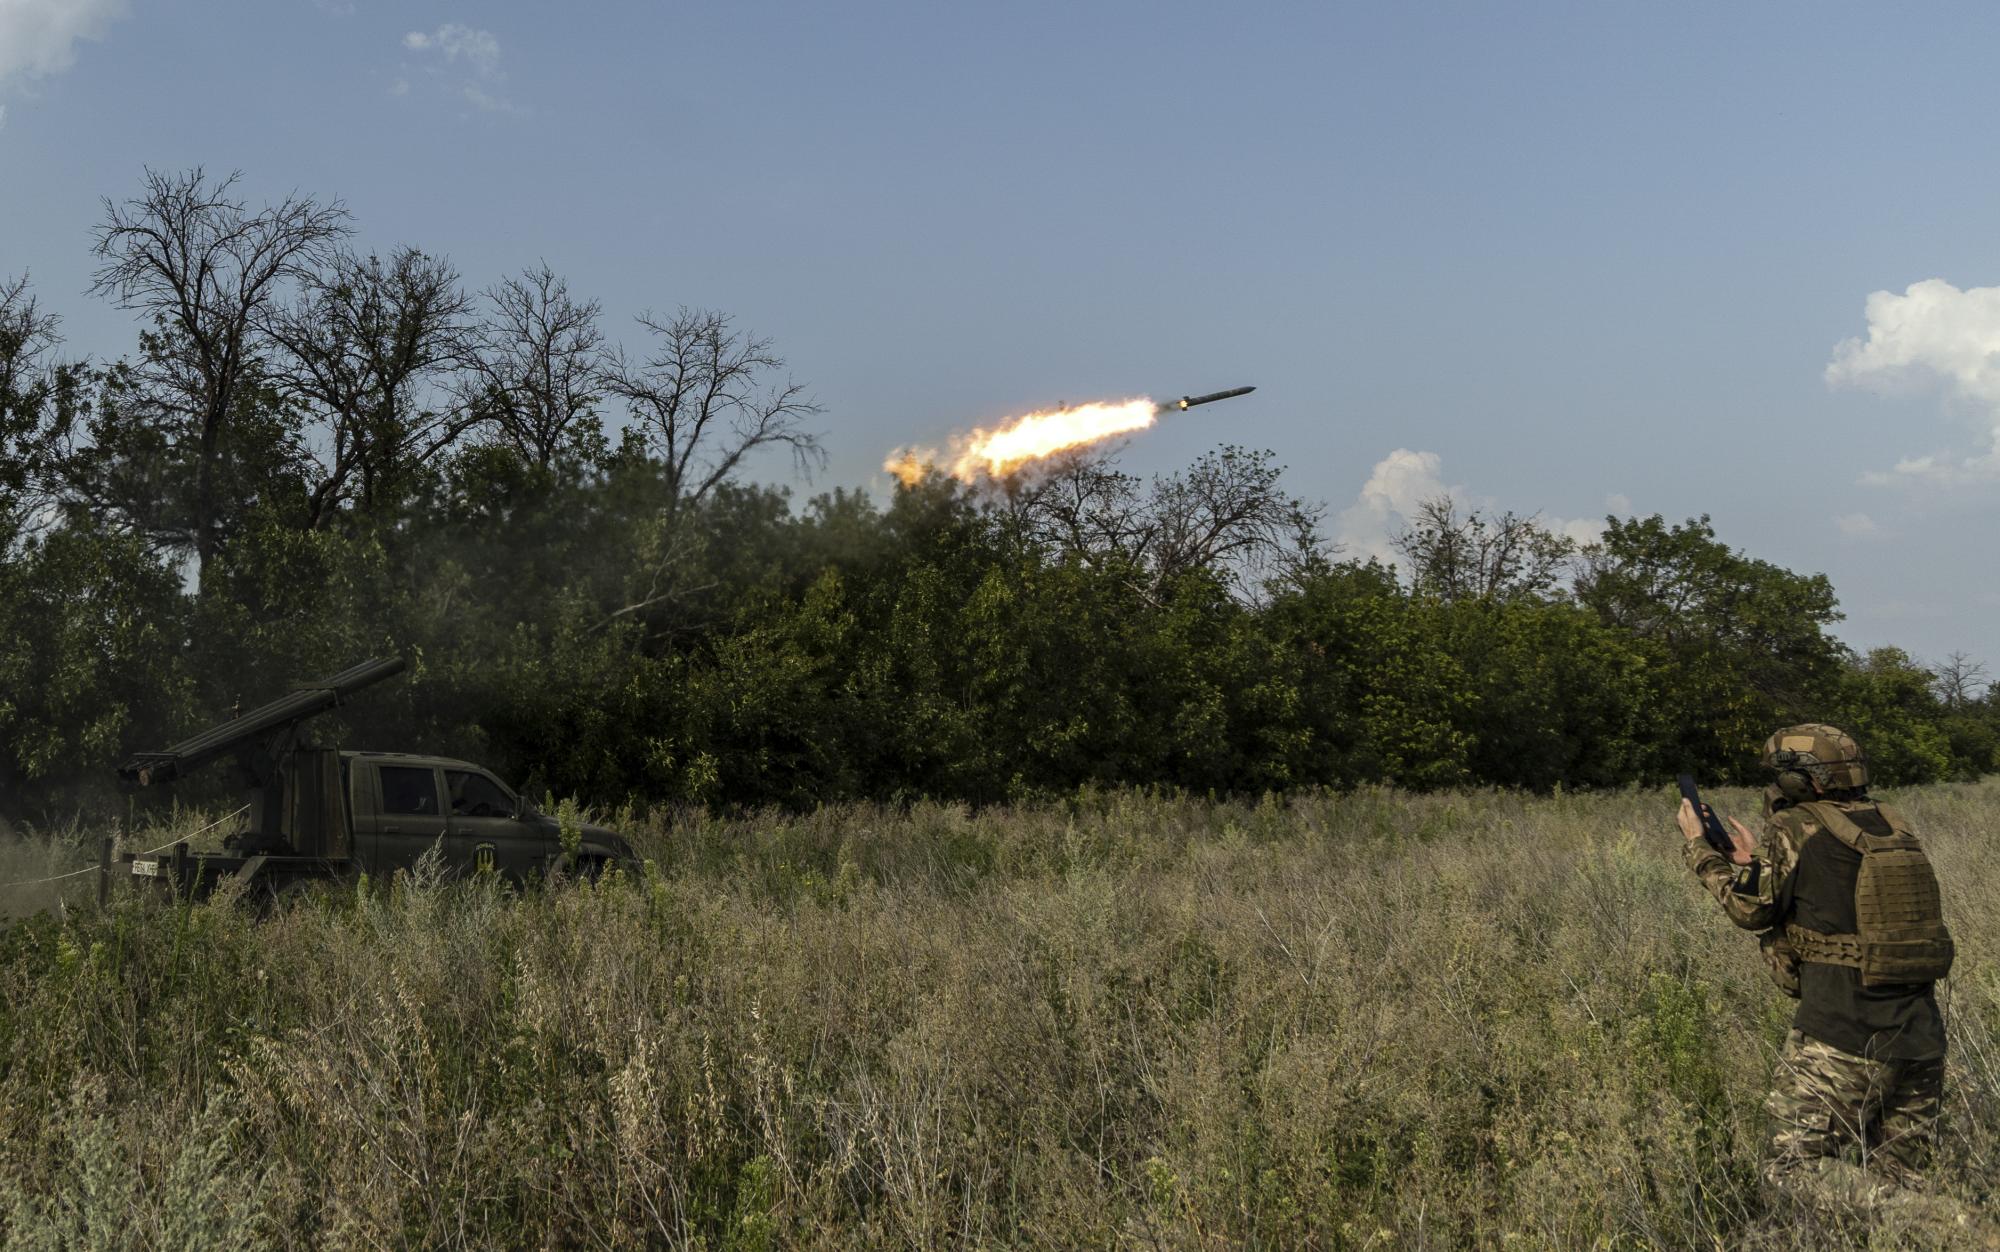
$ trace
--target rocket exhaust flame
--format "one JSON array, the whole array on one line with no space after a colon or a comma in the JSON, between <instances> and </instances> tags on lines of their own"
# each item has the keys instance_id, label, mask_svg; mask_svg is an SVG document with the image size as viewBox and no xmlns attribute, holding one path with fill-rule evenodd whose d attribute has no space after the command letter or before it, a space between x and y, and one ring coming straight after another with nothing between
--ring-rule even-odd
<instances>
[{"instance_id":1,"label":"rocket exhaust flame","mask_svg":"<svg viewBox=\"0 0 2000 1252\"><path fill-rule=\"evenodd\" d=\"M967 483L1003 479L1031 464L1058 453L1090 445L1152 426L1162 408L1149 398L1140 398L1118 402L1094 403L1068 408L1035 412L952 438L949 451L943 455L927 449L903 449L892 456L883 467L911 486L934 466Z\"/></svg>"},{"instance_id":2,"label":"rocket exhaust flame","mask_svg":"<svg viewBox=\"0 0 2000 1252\"><path fill-rule=\"evenodd\" d=\"M1099 402L1032 413L953 438L947 455L916 448L898 450L883 466L907 487L921 480L928 470L939 467L965 483L1003 479L1046 458L1151 427L1162 413L1182 411L1195 405L1249 393L1253 388L1247 387L1161 403L1144 397L1115 402Z\"/></svg>"}]
</instances>

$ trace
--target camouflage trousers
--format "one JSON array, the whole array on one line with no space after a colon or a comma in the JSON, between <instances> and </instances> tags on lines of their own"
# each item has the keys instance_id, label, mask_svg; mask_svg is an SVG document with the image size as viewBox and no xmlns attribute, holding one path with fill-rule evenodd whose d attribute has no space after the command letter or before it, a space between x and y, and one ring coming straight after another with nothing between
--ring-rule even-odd
<instances>
[{"instance_id":1,"label":"camouflage trousers","mask_svg":"<svg viewBox=\"0 0 2000 1252\"><path fill-rule=\"evenodd\" d=\"M1773 1085L1765 1106L1775 1123L1764 1176L1767 1183L1782 1191L1817 1194L1849 1203L1874 1203L1900 1188L1919 1189L1929 1160L1942 1099L1944 1060L1879 1061L1848 1053L1795 1031L1790 1032L1773 1076ZM1858 1155L1858 1166L1843 1159L1850 1148Z\"/></svg>"}]
</instances>

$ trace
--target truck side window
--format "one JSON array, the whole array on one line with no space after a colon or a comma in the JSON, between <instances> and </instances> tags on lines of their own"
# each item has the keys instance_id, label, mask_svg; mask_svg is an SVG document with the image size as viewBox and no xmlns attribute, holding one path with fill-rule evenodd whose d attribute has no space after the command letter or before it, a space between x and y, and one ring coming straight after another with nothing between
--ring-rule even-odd
<instances>
[{"instance_id":1,"label":"truck side window","mask_svg":"<svg viewBox=\"0 0 2000 1252\"><path fill-rule=\"evenodd\" d=\"M436 815L440 814L434 771L427 767L379 766L382 788L384 814L409 815Z\"/></svg>"},{"instance_id":2,"label":"truck side window","mask_svg":"<svg viewBox=\"0 0 2000 1252\"><path fill-rule=\"evenodd\" d=\"M471 817L510 817L513 812L513 801L492 779L481 773L447 770L445 776L453 815Z\"/></svg>"}]
</instances>

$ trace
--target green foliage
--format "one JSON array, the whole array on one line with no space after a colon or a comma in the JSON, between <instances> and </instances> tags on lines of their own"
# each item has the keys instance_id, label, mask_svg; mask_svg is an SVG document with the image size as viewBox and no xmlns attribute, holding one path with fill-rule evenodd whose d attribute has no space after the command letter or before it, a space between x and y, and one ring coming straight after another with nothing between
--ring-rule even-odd
<instances>
[{"instance_id":1,"label":"green foliage","mask_svg":"<svg viewBox=\"0 0 2000 1252\"><path fill-rule=\"evenodd\" d=\"M1756 745L1777 724L1843 719L1863 738L1888 784L1975 775L1994 768L2000 713L1990 698L1943 706L1922 667L1893 649L1852 659L1823 631L1833 612L1823 583L1740 557L1713 540L1705 523L1618 522L1570 598L1411 595L1382 565L1324 561L1293 571L1253 602L1232 594L1227 570L1142 579L1129 564L1017 544L1004 517L934 487L900 492L886 512L844 493L792 510L782 493L731 487L665 516L657 468L617 455L520 474L484 448L470 451L396 522L304 529L265 509L230 520L196 588L133 534L63 524L1 558L0 802L15 815L84 797L117 758L374 652L410 657L410 677L346 710L327 729L348 744L442 751L483 760L525 784L603 803L811 806L834 799L939 796L986 802L1104 784L1247 793L1316 785L1595 787L1659 780L1683 769L1750 782Z\"/></svg>"},{"instance_id":2,"label":"green foliage","mask_svg":"<svg viewBox=\"0 0 2000 1252\"><path fill-rule=\"evenodd\" d=\"M558 802L550 801L558 826L559 844L566 864L571 863L580 849L582 832L585 819L582 809L572 797L566 796Z\"/></svg>"},{"instance_id":3,"label":"green foliage","mask_svg":"<svg viewBox=\"0 0 2000 1252\"><path fill-rule=\"evenodd\" d=\"M1968 756L1958 757L1948 724L1954 722L1965 728L1970 719L1941 717L1931 673L1917 664L1901 649L1889 647L1875 649L1845 670L1839 684L1834 721L1851 730L1870 754L1871 773L1877 782L1887 785L1908 785L1939 780L1960 773L1977 773L1991 767L1990 753L1983 764L1979 758L1980 741L1974 736L1959 741Z\"/></svg>"},{"instance_id":4,"label":"green foliage","mask_svg":"<svg viewBox=\"0 0 2000 1252\"><path fill-rule=\"evenodd\" d=\"M0 816L24 816L29 796L46 806L81 801L108 782L109 771L138 738L179 725L192 691L184 656L188 607L171 570L161 566L130 536L67 526L23 547L10 560L0 553L0 746Z\"/></svg>"},{"instance_id":5,"label":"green foliage","mask_svg":"<svg viewBox=\"0 0 2000 1252\"><path fill-rule=\"evenodd\" d=\"M665 356L637 375L606 356L594 309L544 268L504 284L483 316L447 264L411 248L366 260L309 246L296 291L262 288L252 317L225 325L232 364L188 371L191 327L149 329L129 361L57 364L55 326L20 282L0 283L0 820L106 801L115 762L372 654L404 655L409 675L314 726L341 745L442 752L484 761L522 785L605 805L811 808L846 799L1000 801L1121 785L1249 795L1307 787L1500 785L1541 791L1658 782L1686 769L1712 780L1753 781L1756 745L1778 724L1843 720L1861 736L1887 784L1976 776L2000 766L2000 699L1977 689L1975 663L1948 684L1893 648L1856 658L1828 632L1840 617L1830 584L1730 549L1706 519L1611 518L1601 541L1581 549L1526 517L1461 515L1449 501L1427 503L1403 540L1412 586L1384 564L1338 560L1312 538L1319 511L1285 494L1269 454L1229 447L1151 485L1085 461L980 492L934 475L878 503L843 490L802 502L732 474L749 445L716 446ZM750 403L770 345L730 339L726 317L677 319L704 370L735 359L730 405ZM819 445L796 424L817 410L789 385L769 394L778 428L729 412L810 460ZM204 186L200 172L147 181L155 200ZM194 224L215 231L249 210L230 202ZM227 782L218 772L183 788L196 801ZM626 426L607 425L607 396L629 401ZM529 343L560 313L560 342ZM526 368L547 351L560 380Z\"/></svg>"},{"instance_id":6,"label":"green foliage","mask_svg":"<svg viewBox=\"0 0 2000 1252\"><path fill-rule=\"evenodd\" d=\"M1717 540L1707 517L1674 526L1658 517L1608 520L1606 536L1588 555L1576 588L1577 601L1632 640L1650 680L1648 751L1641 776L1657 780L1688 768L1748 781L1754 776L1755 751L1772 729L1823 706L1839 681L1844 652L1826 629L1840 618L1832 588L1822 575L1800 575L1740 553Z\"/></svg>"}]
</instances>

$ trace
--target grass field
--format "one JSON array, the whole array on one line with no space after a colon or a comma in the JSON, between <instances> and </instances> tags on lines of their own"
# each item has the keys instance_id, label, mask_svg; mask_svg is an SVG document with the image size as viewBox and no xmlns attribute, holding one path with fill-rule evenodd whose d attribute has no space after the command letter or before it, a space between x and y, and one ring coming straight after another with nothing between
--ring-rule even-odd
<instances>
[{"instance_id":1,"label":"grass field","mask_svg":"<svg viewBox=\"0 0 2000 1252\"><path fill-rule=\"evenodd\" d=\"M1764 1214L1757 1193L1762 1091L1791 1006L1767 983L1750 937L1731 928L1682 868L1668 793L1529 797L1370 791L1240 805L1113 794L1009 811L843 808L809 816L635 824L647 873L526 893L415 880L310 899L261 923L227 904L179 908L128 897L107 912L46 913L0 930L0 1219L10 1246L1139 1246L1825 1246L1830 1239L1894 1244L1910 1231ZM1954 1054L1941 1187L1979 1207L2000 1162L2000 915L1989 848L2000 792L1992 781L1896 795L1931 844L1962 955L1948 992ZM82 863L58 841L25 849L45 871ZM1719 805L1749 817L1751 797L1724 793Z\"/></svg>"}]
</instances>

